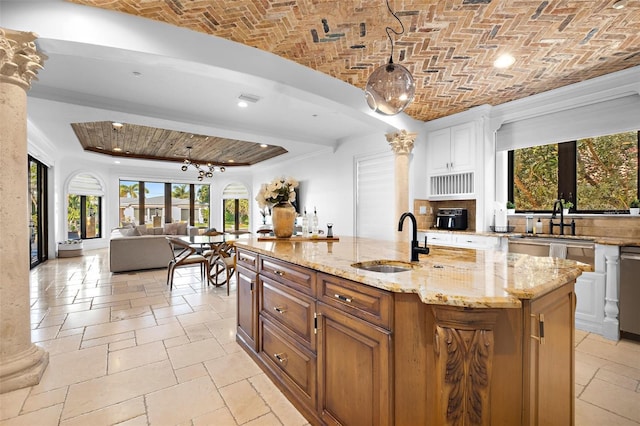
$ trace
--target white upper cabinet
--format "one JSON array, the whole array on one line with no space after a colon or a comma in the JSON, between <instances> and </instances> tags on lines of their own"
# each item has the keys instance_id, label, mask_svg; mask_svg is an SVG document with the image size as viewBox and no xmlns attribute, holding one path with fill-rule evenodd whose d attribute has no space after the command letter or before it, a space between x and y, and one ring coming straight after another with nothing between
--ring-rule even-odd
<instances>
[{"instance_id":1,"label":"white upper cabinet","mask_svg":"<svg viewBox=\"0 0 640 426\"><path fill-rule=\"evenodd\" d=\"M476 191L476 127L473 121L462 124L444 128L427 134L427 148L426 152L427 158L428 196L431 199L455 199L474 198Z\"/></svg>"},{"instance_id":2,"label":"white upper cabinet","mask_svg":"<svg viewBox=\"0 0 640 426\"><path fill-rule=\"evenodd\" d=\"M475 145L476 139L474 122L470 122L463 124L446 128L432 132L427 135L427 166L429 175L459 173L467 171L473 171L475 167Z\"/></svg>"}]
</instances>

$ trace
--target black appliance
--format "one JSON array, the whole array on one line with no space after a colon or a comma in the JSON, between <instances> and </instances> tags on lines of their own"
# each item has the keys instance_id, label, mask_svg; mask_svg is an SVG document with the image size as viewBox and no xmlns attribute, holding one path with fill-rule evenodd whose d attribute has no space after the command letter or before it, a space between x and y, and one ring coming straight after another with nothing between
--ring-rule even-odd
<instances>
[{"instance_id":1,"label":"black appliance","mask_svg":"<svg viewBox=\"0 0 640 426\"><path fill-rule=\"evenodd\" d=\"M436 217L435 227L439 229L456 230L466 230L468 226L468 214L467 209L461 208L439 208Z\"/></svg>"}]
</instances>

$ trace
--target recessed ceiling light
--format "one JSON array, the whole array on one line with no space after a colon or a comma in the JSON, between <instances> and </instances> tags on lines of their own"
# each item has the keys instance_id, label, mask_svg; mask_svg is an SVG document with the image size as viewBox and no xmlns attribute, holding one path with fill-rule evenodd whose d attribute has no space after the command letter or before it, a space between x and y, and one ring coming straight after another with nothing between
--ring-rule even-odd
<instances>
[{"instance_id":1,"label":"recessed ceiling light","mask_svg":"<svg viewBox=\"0 0 640 426\"><path fill-rule=\"evenodd\" d=\"M112 122L112 127L117 130L123 127L123 124L119 122Z\"/></svg>"},{"instance_id":2,"label":"recessed ceiling light","mask_svg":"<svg viewBox=\"0 0 640 426\"><path fill-rule=\"evenodd\" d=\"M117 152L121 152L122 150L123 149L119 147L115 147L114 149L113 147L113 151Z\"/></svg>"},{"instance_id":3,"label":"recessed ceiling light","mask_svg":"<svg viewBox=\"0 0 640 426\"><path fill-rule=\"evenodd\" d=\"M244 108L248 107L248 103L245 101L239 101L238 104L239 107Z\"/></svg>"},{"instance_id":4,"label":"recessed ceiling light","mask_svg":"<svg viewBox=\"0 0 640 426\"><path fill-rule=\"evenodd\" d=\"M626 0L619 0L615 2L612 7L615 9L619 10L624 8L626 5Z\"/></svg>"},{"instance_id":5,"label":"recessed ceiling light","mask_svg":"<svg viewBox=\"0 0 640 426\"><path fill-rule=\"evenodd\" d=\"M493 63L494 67L499 68L507 68L514 64L515 63L515 59L512 55L507 53L508 54L503 54L498 57Z\"/></svg>"},{"instance_id":6,"label":"recessed ceiling light","mask_svg":"<svg viewBox=\"0 0 640 426\"><path fill-rule=\"evenodd\" d=\"M116 160L115 159L114 164L120 164L120 161Z\"/></svg>"},{"instance_id":7,"label":"recessed ceiling light","mask_svg":"<svg viewBox=\"0 0 640 426\"><path fill-rule=\"evenodd\" d=\"M266 148L269 146L266 144L260 144L260 147L262 148Z\"/></svg>"},{"instance_id":8,"label":"recessed ceiling light","mask_svg":"<svg viewBox=\"0 0 640 426\"><path fill-rule=\"evenodd\" d=\"M231 159L226 162L230 163L232 163L236 162L232 159Z\"/></svg>"}]
</instances>

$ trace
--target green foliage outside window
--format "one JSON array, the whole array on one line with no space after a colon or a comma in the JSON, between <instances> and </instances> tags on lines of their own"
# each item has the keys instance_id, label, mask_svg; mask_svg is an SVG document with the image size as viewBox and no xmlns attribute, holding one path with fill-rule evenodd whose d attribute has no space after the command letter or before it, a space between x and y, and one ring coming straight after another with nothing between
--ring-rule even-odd
<instances>
[{"instance_id":1,"label":"green foliage outside window","mask_svg":"<svg viewBox=\"0 0 640 426\"><path fill-rule=\"evenodd\" d=\"M224 202L224 231L241 230L249 230L249 199L226 199ZM238 225L236 229L236 217ZM235 209L237 204L237 210Z\"/></svg>"},{"instance_id":2,"label":"green foliage outside window","mask_svg":"<svg viewBox=\"0 0 640 426\"><path fill-rule=\"evenodd\" d=\"M581 139L576 141L576 174L575 179L576 195L572 198L578 211L623 211L628 209L630 201L638 196L638 131L634 131L606 136ZM551 144L515 150L513 156L513 189L514 201L520 211L550 211L558 193L558 169L559 165L558 144Z\"/></svg>"},{"instance_id":3,"label":"green foliage outside window","mask_svg":"<svg viewBox=\"0 0 640 426\"><path fill-rule=\"evenodd\" d=\"M637 132L629 132L602 137L582 139L577 141L578 158L577 166L577 185L578 205L580 210L625 210L629 208L628 203L636 197L637 193L638 171L638 147Z\"/></svg>"},{"instance_id":4,"label":"green foliage outside window","mask_svg":"<svg viewBox=\"0 0 640 426\"><path fill-rule=\"evenodd\" d=\"M520 211L550 210L557 196L558 180L557 172L558 162L558 144L553 144L514 150L514 202Z\"/></svg>"}]
</instances>

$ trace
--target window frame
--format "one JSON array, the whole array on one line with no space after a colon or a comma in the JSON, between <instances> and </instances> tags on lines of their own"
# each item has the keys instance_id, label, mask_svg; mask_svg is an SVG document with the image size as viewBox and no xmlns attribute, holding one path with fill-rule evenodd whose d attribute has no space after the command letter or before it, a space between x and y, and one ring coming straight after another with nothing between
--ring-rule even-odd
<instances>
[{"instance_id":1,"label":"window frame","mask_svg":"<svg viewBox=\"0 0 640 426\"><path fill-rule=\"evenodd\" d=\"M557 199L563 198L570 199L576 206L570 210L572 213L583 214L621 214L628 213L628 210L581 210L577 202L577 145L578 139L570 141L562 142L557 143L558 147L558 178ZM507 171L508 185L507 192L508 200L514 200L514 150L507 151ZM640 130L637 130L636 147L637 157L637 167L636 198L640 198ZM549 205L549 209L539 210L523 210L517 209L516 212L521 213L529 212L534 213L551 213L553 207ZM572 194L569 196L564 196L564 194ZM616 133L627 133L623 131Z\"/></svg>"},{"instance_id":2,"label":"window frame","mask_svg":"<svg viewBox=\"0 0 640 426\"><path fill-rule=\"evenodd\" d=\"M75 196L80 198L79 207L80 212L79 215L79 227L80 235L79 233L80 240L90 240L102 238L103 232L102 209L102 205L103 197L99 195L84 195L71 193L67 195L67 207L68 209L69 197ZM87 197L96 197L98 206L96 212L98 223L98 229L96 235L92 237L87 237L87 223L86 219L87 215L87 211L86 207L87 201ZM67 219L67 229L69 225L69 221ZM68 228L67 230L68 234L70 232Z\"/></svg>"},{"instance_id":3,"label":"window frame","mask_svg":"<svg viewBox=\"0 0 640 426\"><path fill-rule=\"evenodd\" d=\"M119 178L119 187L124 182L134 182L138 183L139 190L138 197L139 208L137 222L141 225L146 224L145 218L146 204L145 200L146 196L145 183L160 183L164 185L164 215L165 223L170 223L173 221L172 214L172 190L174 185L187 185L189 189L189 213L188 226L195 226L195 191L197 186L209 185L209 195L211 192L211 184L197 183L163 182L154 181L150 180L146 181L138 181L131 179L125 179ZM209 196L209 212L211 209L211 200ZM120 209L120 204L117 209Z\"/></svg>"}]
</instances>

